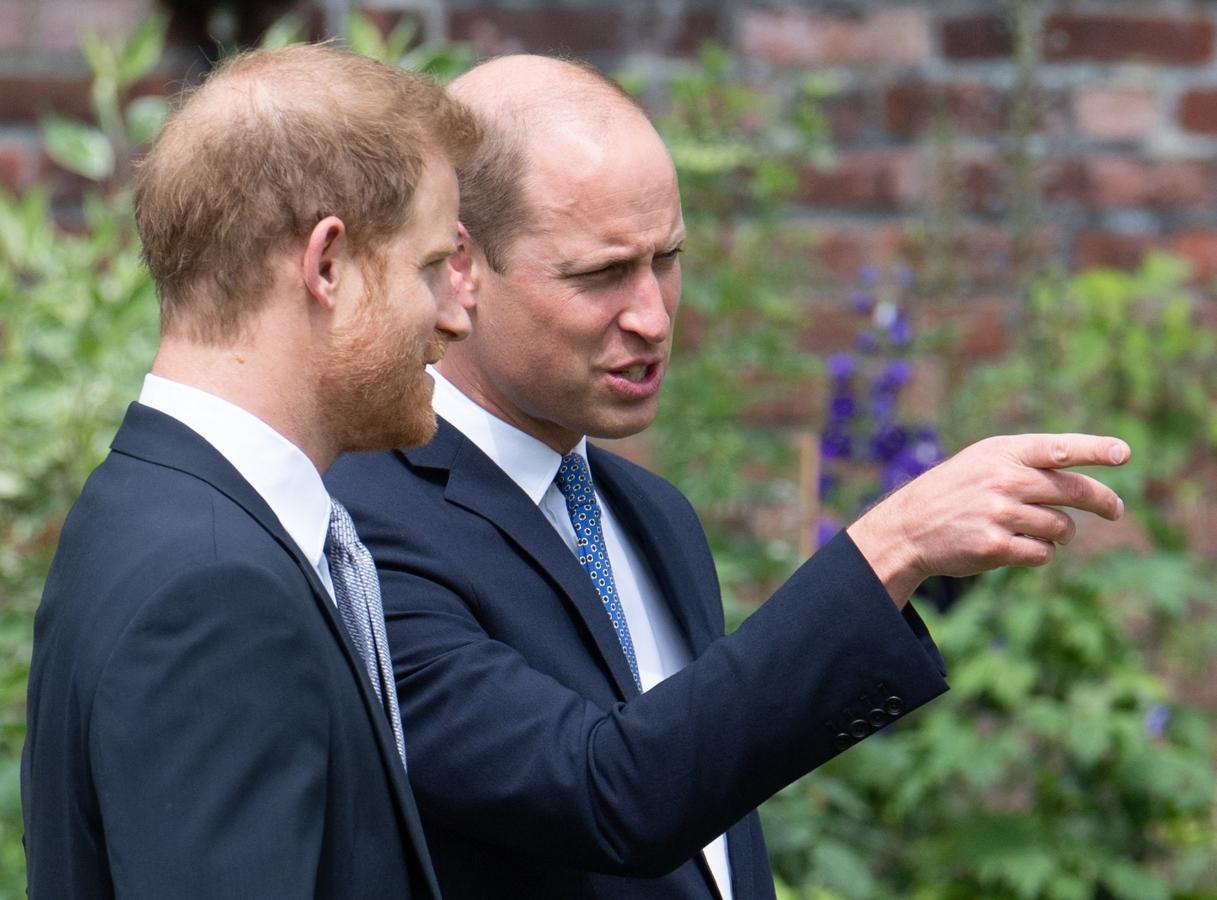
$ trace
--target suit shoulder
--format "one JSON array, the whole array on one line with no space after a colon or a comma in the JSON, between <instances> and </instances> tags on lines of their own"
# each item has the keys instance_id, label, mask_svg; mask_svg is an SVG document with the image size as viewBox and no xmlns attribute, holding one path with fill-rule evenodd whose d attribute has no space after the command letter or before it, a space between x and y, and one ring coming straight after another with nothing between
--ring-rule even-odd
<instances>
[{"instance_id":1,"label":"suit shoulder","mask_svg":"<svg viewBox=\"0 0 1217 900\"><path fill-rule=\"evenodd\" d=\"M674 508L694 513L692 506L680 489L663 477L636 463L614 452L593 445L589 447L589 455L593 469L607 470L611 477L631 479L643 493L670 509Z\"/></svg>"}]
</instances>

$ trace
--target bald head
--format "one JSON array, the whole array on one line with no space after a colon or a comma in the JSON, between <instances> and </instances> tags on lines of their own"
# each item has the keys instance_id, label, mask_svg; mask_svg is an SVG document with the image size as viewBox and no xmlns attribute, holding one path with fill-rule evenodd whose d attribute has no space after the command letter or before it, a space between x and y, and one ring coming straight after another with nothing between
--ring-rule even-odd
<instances>
[{"instance_id":1,"label":"bald head","mask_svg":"<svg viewBox=\"0 0 1217 900\"><path fill-rule=\"evenodd\" d=\"M239 55L212 74L173 114L137 174L135 208L145 259L156 283L162 310L162 331L216 344L232 339L260 305L270 286L272 257L304 239L323 217L341 218L353 248L365 254L406 226L417 182L428 158L437 157L463 163L481 137L473 116L428 79L326 46L297 45Z\"/></svg>"},{"instance_id":2,"label":"bald head","mask_svg":"<svg viewBox=\"0 0 1217 900\"><path fill-rule=\"evenodd\" d=\"M627 126L655 135L642 107L619 84L584 62L533 55L514 55L489 60L453 81L450 91L476 114L486 137L473 159L458 168L461 190L461 220L496 272L504 270L510 243L530 222L529 190L545 191L544 175L536 166L536 147L560 141L576 141L589 150L604 133Z\"/></svg>"}]
</instances>

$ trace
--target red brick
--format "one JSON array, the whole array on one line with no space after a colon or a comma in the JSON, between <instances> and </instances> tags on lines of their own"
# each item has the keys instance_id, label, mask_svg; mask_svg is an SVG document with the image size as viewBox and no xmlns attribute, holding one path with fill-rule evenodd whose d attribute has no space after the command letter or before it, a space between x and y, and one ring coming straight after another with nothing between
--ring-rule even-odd
<instances>
[{"instance_id":1,"label":"red brick","mask_svg":"<svg viewBox=\"0 0 1217 900\"><path fill-rule=\"evenodd\" d=\"M1071 202L1097 209L1146 208L1158 210L1208 209L1215 202L1214 182L1217 177L1217 168L1209 160L1171 160L1152 162L1129 156L1102 154L1079 159L1048 159L1040 164L1043 198L1050 202Z\"/></svg>"},{"instance_id":2,"label":"red brick","mask_svg":"<svg viewBox=\"0 0 1217 900\"><path fill-rule=\"evenodd\" d=\"M814 206L829 206L877 210L891 210L908 209L925 196L924 175L920 161L914 152L906 150L866 150L841 153L832 167L821 168L809 167L804 170L798 197Z\"/></svg>"},{"instance_id":3,"label":"red brick","mask_svg":"<svg viewBox=\"0 0 1217 900\"><path fill-rule=\"evenodd\" d=\"M1181 99L1178 118L1181 126L1188 131L1205 134L1217 134L1217 89L1193 89L1185 92Z\"/></svg>"},{"instance_id":4,"label":"red brick","mask_svg":"<svg viewBox=\"0 0 1217 900\"><path fill-rule=\"evenodd\" d=\"M489 8L483 9L454 10L449 14L448 26L451 39L472 42L480 57L518 52L568 52L580 54L617 53L624 49L622 20L617 12L560 10L547 11Z\"/></svg>"},{"instance_id":5,"label":"red brick","mask_svg":"<svg viewBox=\"0 0 1217 900\"><path fill-rule=\"evenodd\" d=\"M1013 342L1011 326L1015 311L1014 304L1009 297L981 296L969 296L964 301L951 303L933 302L926 304L926 324L931 330L946 329L955 337L951 344L953 353L970 361L999 357L1009 350Z\"/></svg>"},{"instance_id":6,"label":"red brick","mask_svg":"<svg viewBox=\"0 0 1217 900\"><path fill-rule=\"evenodd\" d=\"M1009 57L1013 54L1013 35L1008 17L977 15L947 20L942 25L940 33L942 54L948 59L975 60Z\"/></svg>"},{"instance_id":7,"label":"red brick","mask_svg":"<svg viewBox=\"0 0 1217 900\"><path fill-rule=\"evenodd\" d=\"M0 50L13 50L25 48L30 41L33 12L34 8L32 4L23 0L0 0Z\"/></svg>"},{"instance_id":8,"label":"red brick","mask_svg":"<svg viewBox=\"0 0 1217 900\"><path fill-rule=\"evenodd\" d=\"M0 187L14 193L19 193L29 187L36 179L39 173L40 150L35 139L3 138L0 142Z\"/></svg>"},{"instance_id":9,"label":"red brick","mask_svg":"<svg viewBox=\"0 0 1217 900\"><path fill-rule=\"evenodd\" d=\"M85 77L73 78L21 75L0 75L0 119L27 121L35 120L44 112L52 110L64 115L83 117L90 115L89 96L89 82Z\"/></svg>"},{"instance_id":10,"label":"red brick","mask_svg":"<svg viewBox=\"0 0 1217 900\"><path fill-rule=\"evenodd\" d=\"M780 10L749 10L739 24L739 45L743 55L777 65L916 65L928 61L932 52L927 9L907 4L886 9L878 8L870 15L829 14L789 8Z\"/></svg>"},{"instance_id":11,"label":"red brick","mask_svg":"<svg viewBox=\"0 0 1217 900\"><path fill-rule=\"evenodd\" d=\"M844 90L827 97L822 103L822 109L828 121L833 146L842 147L856 141L863 135L868 124L868 99L865 93L855 90Z\"/></svg>"},{"instance_id":12,"label":"red brick","mask_svg":"<svg viewBox=\"0 0 1217 900\"><path fill-rule=\"evenodd\" d=\"M1217 169L1212 161L1207 160L1175 160L1159 162L1150 167L1150 206L1162 209L1200 209L1208 211L1217 201L1214 191L1214 183L1217 178Z\"/></svg>"},{"instance_id":13,"label":"red brick","mask_svg":"<svg viewBox=\"0 0 1217 900\"><path fill-rule=\"evenodd\" d=\"M1044 26L1043 55L1046 61L1059 62L1083 60L1108 61L1140 61L1176 65L1199 65L1212 61L1214 45L1214 26L1208 18L1194 17L1064 14L1048 16Z\"/></svg>"},{"instance_id":14,"label":"red brick","mask_svg":"<svg viewBox=\"0 0 1217 900\"><path fill-rule=\"evenodd\" d=\"M716 10L690 10L675 14L664 13L659 9L650 9L633 27L641 37L641 46L630 47L634 50L643 49L656 54L686 56L694 54L702 44L708 41L720 41L723 36L723 21Z\"/></svg>"},{"instance_id":15,"label":"red brick","mask_svg":"<svg viewBox=\"0 0 1217 900\"><path fill-rule=\"evenodd\" d=\"M1085 162L1081 159L1052 157L1041 160L1037 163L1037 177L1042 199L1049 203L1070 203L1085 204L1089 202L1089 183Z\"/></svg>"},{"instance_id":16,"label":"red brick","mask_svg":"<svg viewBox=\"0 0 1217 900\"><path fill-rule=\"evenodd\" d=\"M813 273L820 274L839 282L851 284L856 280L858 271L863 265L870 264L885 267L898 262L902 235L901 230L897 224L873 225L844 225L830 221L810 224L812 249Z\"/></svg>"},{"instance_id":17,"label":"red brick","mask_svg":"<svg viewBox=\"0 0 1217 900\"><path fill-rule=\"evenodd\" d=\"M1191 264L1193 280L1207 282L1217 279L1217 230L1193 230L1175 234L1172 250Z\"/></svg>"},{"instance_id":18,"label":"red brick","mask_svg":"<svg viewBox=\"0 0 1217 900\"><path fill-rule=\"evenodd\" d=\"M1080 268L1085 268L1102 266L1132 271L1137 268L1145 257L1156 245L1157 239L1154 235L1143 233L1117 233L1101 231L1086 231L1077 236L1075 263Z\"/></svg>"},{"instance_id":19,"label":"red brick","mask_svg":"<svg viewBox=\"0 0 1217 900\"><path fill-rule=\"evenodd\" d=\"M1111 88L1090 86L1076 90L1073 100L1074 114L1079 128L1090 136L1106 140L1142 140L1151 137L1161 124L1157 92L1151 88L1115 87Z\"/></svg>"},{"instance_id":20,"label":"red brick","mask_svg":"<svg viewBox=\"0 0 1217 900\"><path fill-rule=\"evenodd\" d=\"M92 31L113 38L126 38L155 8L154 0L90 0L86 4L74 0L43 0L39 5L33 42L40 48L57 51L74 51L78 46L82 33Z\"/></svg>"},{"instance_id":21,"label":"red brick","mask_svg":"<svg viewBox=\"0 0 1217 900\"><path fill-rule=\"evenodd\" d=\"M985 134L1004 129L1006 123L1007 109L1004 97L998 92L982 84L972 83L942 85L919 82L900 82L889 89L885 97L884 112L887 130L894 134L907 137L921 132L932 124L940 109L945 113L952 128L969 134Z\"/></svg>"}]
</instances>

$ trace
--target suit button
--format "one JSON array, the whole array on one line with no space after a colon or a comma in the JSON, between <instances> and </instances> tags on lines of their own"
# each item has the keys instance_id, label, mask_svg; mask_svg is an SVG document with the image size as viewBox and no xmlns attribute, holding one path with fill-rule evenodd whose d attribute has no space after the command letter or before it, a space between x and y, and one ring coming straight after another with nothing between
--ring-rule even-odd
<instances>
[{"instance_id":1,"label":"suit button","mask_svg":"<svg viewBox=\"0 0 1217 900\"><path fill-rule=\"evenodd\" d=\"M900 715L904 709L904 701L900 697L893 695L886 699L884 703L884 709L889 716L896 717Z\"/></svg>"},{"instance_id":2,"label":"suit button","mask_svg":"<svg viewBox=\"0 0 1217 900\"><path fill-rule=\"evenodd\" d=\"M850 735L857 739L861 739L869 735L871 730L867 722L862 719L855 719L850 725L848 730Z\"/></svg>"},{"instance_id":3,"label":"suit button","mask_svg":"<svg viewBox=\"0 0 1217 900\"><path fill-rule=\"evenodd\" d=\"M867 717L870 724L876 729L881 727L888 723L890 716L882 709L876 708L871 710Z\"/></svg>"},{"instance_id":4,"label":"suit button","mask_svg":"<svg viewBox=\"0 0 1217 900\"><path fill-rule=\"evenodd\" d=\"M833 744L836 750L843 751L852 746L854 742L852 738L847 734L843 732L837 734L833 740Z\"/></svg>"}]
</instances>

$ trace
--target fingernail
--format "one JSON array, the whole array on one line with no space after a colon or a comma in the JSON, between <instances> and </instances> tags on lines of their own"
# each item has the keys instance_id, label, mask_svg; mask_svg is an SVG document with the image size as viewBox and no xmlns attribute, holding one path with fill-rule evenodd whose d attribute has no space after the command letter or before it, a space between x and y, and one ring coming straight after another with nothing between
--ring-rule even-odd
<instances>
[{"instance_id":1,"label":"fingernail","mask_svg":"<svg viewBox=\"0 0 1217 900\"><path fill-rule=\"evenodd\" d=\"M1119 465L1123 463L1127 460L1129 452L1127 445L1122 443L1118 443L1112 446L1109 454L1113 464Z\"/></svg>"},{"instance_id":2,"label":"fingernail","mask_svg":"<svg viewBox=\"0 0 1217 900\"><path fill-rule=\"evenodd\" d=\"M1117 497L1117 518L1122 518L1124 514L1125 508L1124 502L1121 498Z\"/></svg>"}]
</instances>

